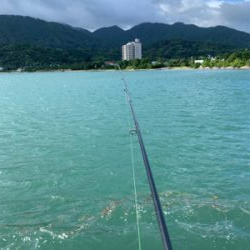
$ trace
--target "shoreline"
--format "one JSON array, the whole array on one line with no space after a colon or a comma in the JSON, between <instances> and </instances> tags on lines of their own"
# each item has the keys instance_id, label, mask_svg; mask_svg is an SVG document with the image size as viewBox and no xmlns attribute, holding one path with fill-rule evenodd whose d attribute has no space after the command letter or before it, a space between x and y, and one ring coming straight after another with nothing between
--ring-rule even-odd
<instances>
[{"instance_id":1,"label":"shoreline","mask_svg":"<svg viewBox=\"0 0 250 250\"><path fill-rule=\"evenodd\" d=\"M178 67L167 67L151 69L122 69L122 71L132 72L139 71L168 71L175 70L173 71L184 70L188 70L186 71L193 70L202 70L206 71L213 70L250 70L250 66L244 66L239 68L229 67L220 67L222 68L216 67L211 68L207 67L203 67L195 68L189 67L183 66L185 67L180 67L176 66ZM102 69L94 70L96 69L86 70L81 70L63 69L59 69L57 70L44 70L24 71L17 70L9 71L0 71L0 75L2 73L40 73L59 72L63 73L72 72L110 72L117 71L117 69Z\"/></svg>"}]
</instances>

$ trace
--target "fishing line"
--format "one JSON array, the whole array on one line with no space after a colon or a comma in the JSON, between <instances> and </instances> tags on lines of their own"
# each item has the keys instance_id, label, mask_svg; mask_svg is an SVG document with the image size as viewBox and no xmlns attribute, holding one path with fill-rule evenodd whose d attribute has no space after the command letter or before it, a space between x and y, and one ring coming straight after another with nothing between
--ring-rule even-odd
<instances>
[{"instance_id":1,"label":"fishing line","mask_svg":"<svg viewBox=\"0 0 250 250\"><path fill-rule=\"evenodd\" d=\"M132 131L137 134L138 140L140 147L143 160L147 176L150 189L152 197L156 215L161 235L163 244L165 250L172 250L172 246L165 220L161 204L159 197L154 180L150 165L147 154L142 137L142 136L136 114L135 113L131 97L126 80L123 75L120 68L119 64L114 64L112 65L117 66L122 76L122 80L124 84L124 89L125 95L131 111L135 127L136 128Z\"/></svg>"},{"instance_id":2,"label":"fishing line","mask_svg":"<svg viewBox=\"0 0 250 250\"><path fill-rule=\"evenodd\" d=\"M130 136L130 144L131 158L132 174L133 178L134 196L135 207L136 217L137 230L138 240L138 249L141 250L141 243L140 224L140 218L138 202L138 198L136 184L135 164L134 157L134 151L133 138L132 138L134 130L130 130L129 134ZM127 97L125 92L124 91L125 103L127 114L127 118L129 130L131 127L129 116L129 112L127 104ZM121 74L123 78L123 74L121 72Z\"/></svg>"}]
</instances>

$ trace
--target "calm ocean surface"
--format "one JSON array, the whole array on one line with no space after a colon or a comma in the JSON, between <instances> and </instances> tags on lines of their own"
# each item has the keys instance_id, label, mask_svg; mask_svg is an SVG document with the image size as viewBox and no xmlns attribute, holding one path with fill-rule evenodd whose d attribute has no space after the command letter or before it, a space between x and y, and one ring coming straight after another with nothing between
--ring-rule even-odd
<instances>
[{"instance_id":1,"label":"calm ocean surface","mask_svg":"<svg viewBox=\"0 0 250 250\"><path fill-rule=\"evenodd\" d=\"M72 72L67 73L24 73L0 74L0 249L66 249L115 250L138 249L137 227L136 226L128 119L132 122L125 103L121 77L118 72ZM156 71L124 72L128 81L140 125L165 214L172 243L175 250L248 250L250 243L250 71ZM142 250L162 249L162 246L151 198L136 136L133 136L136 178L139 207Z\"/></svg>"}]
</instances>

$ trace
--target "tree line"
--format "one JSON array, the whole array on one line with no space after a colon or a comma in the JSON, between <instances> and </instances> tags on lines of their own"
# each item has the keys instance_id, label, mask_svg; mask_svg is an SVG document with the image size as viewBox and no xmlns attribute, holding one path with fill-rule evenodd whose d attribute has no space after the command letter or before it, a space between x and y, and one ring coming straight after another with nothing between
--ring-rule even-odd
<instances>
[{"instance_id":1,"label":"tree line","mask_svg":"<svg viewBox=\"0 0 250 250\"><path fill-rule=\"evenodd\" d=\"M0 44L0 67L1 71L10 71L20 69L24 71L53 70L64 70L68 69L75 70L110 69L115 68L105 62L110 60L119 62L122 69L152 69L166 67L190 67L195 68L202 67L231 67L238 68L244 66L250 66L250 49L246 49L238 50L224 46L207 44L198 44L194 42L190 50L190 42L171 41L160 44L156 47L146 47L143 52L144 56L142 60L125 61L121 61L121 53L120 49L101 50L81 49L72 49L48 48L35 45L25 44ZM203 63L195 63L195 59L202 59Z\"/></svg>"}]
</instances>

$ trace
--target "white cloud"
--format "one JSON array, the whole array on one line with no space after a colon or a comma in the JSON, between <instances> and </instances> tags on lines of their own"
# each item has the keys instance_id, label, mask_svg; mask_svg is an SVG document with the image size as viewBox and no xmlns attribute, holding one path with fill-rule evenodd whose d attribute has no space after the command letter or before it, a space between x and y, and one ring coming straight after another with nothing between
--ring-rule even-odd
<instances>
[{"instance_id":1,"label":"white cloud","mask_svg":"<svg viewBox=\"0 0 250 250\"><path fill-rule=\"evenodd\" d=\"M219 9L223 2L224 1L211 0L213 1L208 1L207 4L208 7L213 8Z\"/></svg>"},{"instance_id":2,"label":"white cloud","mask_svg":"<svg viewBox=\"0 0 250 250\"><path fill-rule=\"evenodd\" d=\"M119 0L121 1L113 0L1 0L0 10L0 14L15 14L32 16L51 21L57 21L93 30L101 27L113 25L118 25L122 27L129 27L142 22L158 22L171 23L178 22L193 23L200 26L204 26L225 25L250 32L250 22L249 18L250 8L250 0L173 0Z\"/></svg>"}]
</instances>

